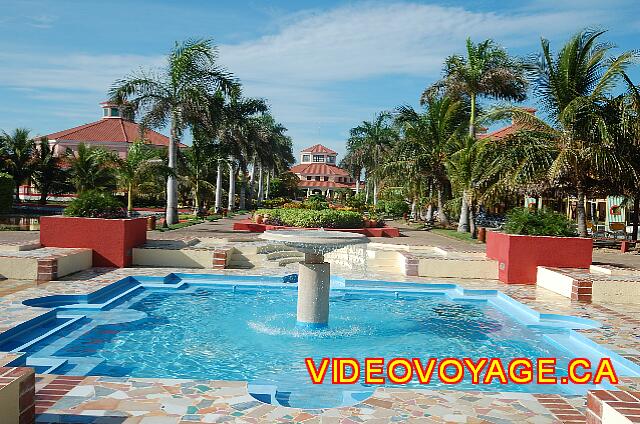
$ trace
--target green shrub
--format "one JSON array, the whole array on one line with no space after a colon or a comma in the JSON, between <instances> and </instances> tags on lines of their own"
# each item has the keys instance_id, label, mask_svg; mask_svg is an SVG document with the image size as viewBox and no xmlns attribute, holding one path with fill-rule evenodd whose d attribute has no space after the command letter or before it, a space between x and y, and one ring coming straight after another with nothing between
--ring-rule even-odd
<instances>
[{"instance_id":1,"label":"green shrub","mask_svg":"<svg viewBox=\"0 0 640 424\"><path fill-rule=\"evenodd\" d=\"M15 194L15 186L14 181L12 176L6 173L0 172L0 213L7 213L11 211L13 199Z\"/></svg>"},{"instance_id":2,"label":"green shrub","mask_svg":"<svg viewBox=\"0 0 640 424\"><path fill-rule=\"evenodd\" d=\"M507 213L507 217L505 225L505 231L510 234L569 237L577 236L576 226L575 223L562 214L544 209L540 210L530 210L526 208L515 208Z\"/></svg>"},{"instance_id":3,"label":"green shrub","mask_svg":"<svg viewBox=\"0 0 640 424\"><path fill-rule=\"evenodd\" d=\"M124 218L128 215L122 205L112 194L99 191L91 190L82 193L76 198L71 201L64 211L64 216L77 217L106 218L114 219L119 218Z\"/></svg>"},{"instance_id":4,"label":"green shrub","mask_svg":"<svg viewBox=\"0 0 640 424\"><path fill-rule=\"evenodd\" d=\"M306 199L303 203L304 207L308 209L317 210L323 210L329 208L329 204L325 197L321 195L312 195Z\"/></svg>"},{"instance_id":5,"label":"green shrub","mask_svg":"<svg viewBox=\"0 0 640 424\"><path fill-rule=\"evenodd\" d=\"M403 200L389 200L385 202L385 211L386 215L394 217L398 217L402 216L410 211L410 206Z\"/></svg>"},{"instance_id":6,"label":"green shrub","mask_svg":"<svg viewBox=\"0 0 640 424\"><path fill-rule=\"evenodd\" d=\"M329 209L320 210L306 209L289 209L281 208L279 209L261 209L255 212L264 216L264 223L272 225L280 225L293 227L334 228L363 228L363 218L360 213L351 211L344 211Z\"/></svg>"},{"instance_id":7,"label":"green shrub","mask_svg":"<svg viewBox=\"0 0 640 424\"><path fill-rule=\"evenodd\" d=\"M360 211L362 211L366 208L365 195L362 193L357 194L359 195L355 195L350 197L344 202L345 206L350 207L351 207Z\"/></svg>"},{"instance_id":8,"label":"green shrub","mask_svg":"<svg viewBox=\"0 0 640 424\"><path fill-rule=\"evenodd\" d=\"M264 200L262 205L266 208L279 208L291 201L290 200L283 197L279 197L277 198Z\"/></svg>"}]
</instances>

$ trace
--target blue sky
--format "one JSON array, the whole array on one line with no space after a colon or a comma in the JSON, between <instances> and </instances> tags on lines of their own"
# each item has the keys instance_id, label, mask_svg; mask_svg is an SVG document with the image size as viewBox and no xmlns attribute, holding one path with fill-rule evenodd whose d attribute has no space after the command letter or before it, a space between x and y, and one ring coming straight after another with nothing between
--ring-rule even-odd
<instances>
[{"instance_id":1,"label":"blue sky","mask_svg":"<svg viewBox=\"0 0 640 424\"><path fill-rule=\"evenodd\" d=\"M297 150L319 142L343 154L349 129L381 110L389 110L401 104L417 105L421 91L440 76L442 62L447 55L462 51L467 35L478 41L490 37L516 55L525 56L538 51L540 37L551 39L553 49L580 28L596 26L609 29L606 39L617 44L619 51L640 47L640 4L635 0L454 1L426 2L248 1L80 1L0 0L0 128L9 131L16 127L28 127L35 134L45 134L98 119L100 112L98 105L113 81L136 69L158 67L175 41L190 38L212 38L220 49L220 61L243 82L246 96L267 98L275 117L287 127ZM640 72L634 70L631 75L640 82ZM535 99L528 99L525 104L535 105Z\"/></svg>"}]
</instances>

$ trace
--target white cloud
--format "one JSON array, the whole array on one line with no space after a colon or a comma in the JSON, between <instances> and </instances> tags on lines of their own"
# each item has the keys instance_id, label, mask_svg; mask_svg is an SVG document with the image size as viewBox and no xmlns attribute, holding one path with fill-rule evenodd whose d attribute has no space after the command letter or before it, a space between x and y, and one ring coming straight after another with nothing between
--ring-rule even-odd
<instances>
[{"instance_id":1,"label":"white cloud","mask_svg":"<svg viewBox=\"0 0 640 424\"><path fill-rule=\"evenodd\" d=\"M279 17L272 33L252 41L220 46L221 61L244 82L246 95L268 98L277 118L290 128L298 146L314 143L322 139L338 150L343 140L335 139L332 143L323 128L334 124L333 134L345 134L349 127L373 116L372 107L389 108L412 99L395 99L389 89L381 90L380 100L393 102L386 105L363 104L359 99L346 97L334 86L341 83L388 77L421 77L426 84L438 77L443 59L452 52L461 52L467 35L476 40L491 38L511 49L536 50L540 35L552 38L567 35L582 27L595 24L606 26L621 18L613 13L602 13L601 5L565 6L558 1L544 0L544 3L530 3L510 12L478 12L463 8L411 3L359 3L327 10L311 10ZM6 49L0 55L0 85L23 89L32 89L38 100L62 101L61 96L78 93L83 98L95 95L95 102L102 100L112 82L136 69L160 66L163 60L162 55L109 55L71 54L65 57L38 52L10 54ZM39 24L47 25L47 17L43 17ZM68 108L75 114L77 103ZM264 25L269 28L275 22L269 22Z\"/></svg>"}]
</instances>

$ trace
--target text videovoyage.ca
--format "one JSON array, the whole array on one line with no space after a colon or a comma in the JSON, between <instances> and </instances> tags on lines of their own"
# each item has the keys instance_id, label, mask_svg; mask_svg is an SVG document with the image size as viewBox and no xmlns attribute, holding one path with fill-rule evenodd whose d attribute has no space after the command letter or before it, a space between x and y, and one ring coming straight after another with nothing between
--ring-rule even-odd
<instances>
[{"instance_id":1,"label":"text videovoyage.ca","mask_svg":"<svg viewBox=\"0 0 640 424\"><path fill-rule=\"evenodd\" d=\"M333 384L356 384L362 380L365 384L405 384L416 382L427 385L439 381L445 384L458 384L463 381L469 381L473 384L569 384L596 384L604 383L618 384L618 378L610 358L601 358L598 362L593 362L586 358L574 358L564 366L559 366L556 358L517 358L509 360L498 358L393 358L389 360L377 357L366 358L362 361L352 358L324 358L319 359L305 358L305 364L312 384L321 384L325 382L325 378Z\"/></svg>"}]
</instances>

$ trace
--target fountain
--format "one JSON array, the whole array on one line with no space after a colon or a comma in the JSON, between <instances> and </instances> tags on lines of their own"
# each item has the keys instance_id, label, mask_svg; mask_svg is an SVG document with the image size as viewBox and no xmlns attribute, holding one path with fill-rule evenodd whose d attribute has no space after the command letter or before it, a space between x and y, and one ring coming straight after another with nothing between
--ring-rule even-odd
<instances>
[{"instance_id":1,"label":"fountain","mask_svg":"<svg viewBox=\"0 0 640 424\"><path fill-rule=\"evenodd\" d=\"M336 231L327 231L321 229L317 230L267 230L259 238L271 241L280 242L305 254L305 260L299 264L298 282L297 325L309 328L323 328L327 326L329 312L330 264L324 261L324 254L345 246L367 243L369 239L361 234Z\"/></svg>"}]
</instances>

